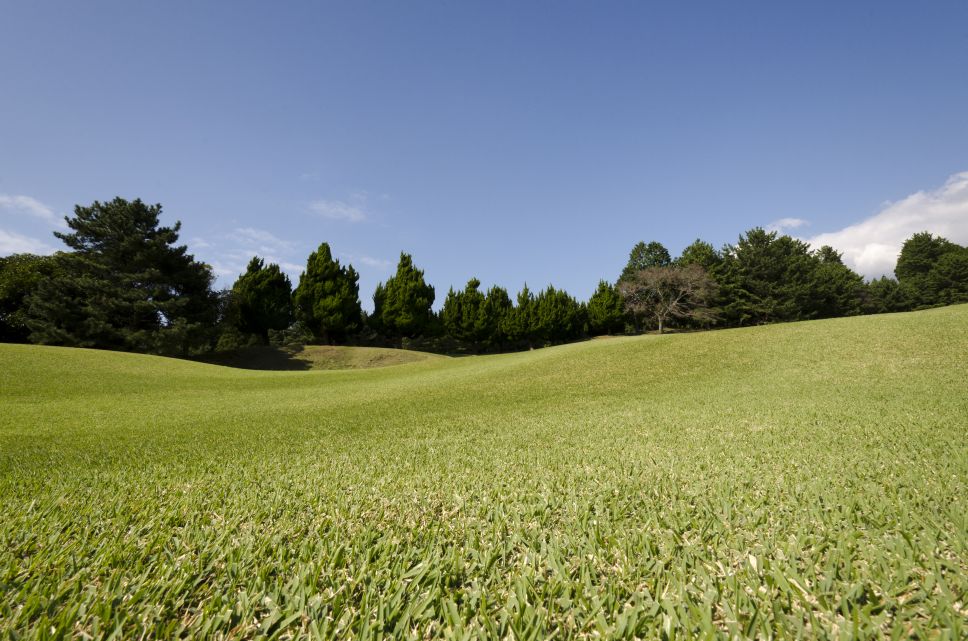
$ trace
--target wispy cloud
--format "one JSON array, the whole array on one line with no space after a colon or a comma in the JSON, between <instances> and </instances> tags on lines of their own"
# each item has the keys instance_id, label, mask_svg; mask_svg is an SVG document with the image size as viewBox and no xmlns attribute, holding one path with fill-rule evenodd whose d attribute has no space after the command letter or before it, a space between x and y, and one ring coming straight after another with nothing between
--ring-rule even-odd
<instances>
[{"instance_id":1,"label":"wispy cloud","mask_svg":"<svg viewBox=\"0 0 968 641\"><path fill-rule=\"evenodd\" d=\"M381 270L385 270L392 265L391 261L384 259L361 254L350 254L340 253L339 258L343 261L356 266L361 265L372 268Z\"/></svg>"},{"instance_id":2,"label":"wispy cloud","mask_svg":"<svg viewBox=\"0 0 968 641\"><path fill-rule=\"evenodd\" d=\"M357 223L365 221L368 217L363 208L365 199L356 198L356 204L351 204L343 201L335 200L317 200L310 203L309 210L315 214L329 220L339 221L353 223Z\"/></svg>"},{"instance_id":3,"label":"wispy cloud","mask_svg":"<svg viewBox=\"0 0 968 641\"><path fill-rule=\"evenodd\" d=\"M961 244L968 244L968 171L952 175L941 188L933 190L916 192L895 203L888 203L876 214L861 222L833 232L820 234L806 240L814 247L829 245L842 252L845 263L867 277L875 277L892 273L904 241L915 233L927 231Z\"/></svg>"},{"instance_id":4,"label":"wispy cloud","mask_svg":"<svg viewBox=\"0 0 968 641\"><path fill-rule=\"evenodd\" d=\"M284 253L292 250L296 245L296 243L279 238L270 232L265 230L249 227L243 227L234 229L229 236L233 240L240 245L251 250L263 253Z\"/></svg>"},{"instance_id":5,"label":"wispy cloud","mask_svg":"<svg viewBox=\"0 0 968 641\"><path fill-rule=\"evenodd\" d=\"M17 253L28 253L45 255L53 253L55 250L52 246L40 240L12 231L0 229L0 255L7 255Z\"/></svg>"},{"instance_id":6,"label":"wispy cloud","mask_svg":"<svg viewBox=\"0 0 968 641\"><path fill-rule=\"evenodd\" d=\"M294 261L294 253L301 247L298 243L281 238L266 230L252 227L238 227L219 238L217 242L198 238L193 239L190 244L195 248L217 248L209 262L216 274L226 286L231 285L235 278L244 272L249 261L255 256L261 257L267 264L274 263L290 276L294 283L305 266Z\"/></svg>"},{"instance_id":7,"label":"wispy cloud","mask_svg":"<svg viewBox=\"0 0 968 641\"><path fill-rule=\"evenodd\" d=\"M10 214L19 215L27 215L50 223L63 228L65 225L63 218L57 215L51 207L32 197L24 195L16 195L0 194L0 211Z\"/></svg>"},{"instance_id":8,"label":"wispy cloud","mask_svg":"<svg viewBox=\"0 0 968 641\"><path fill-rule=\"evenodd\" d=\"M809 225L809 222L803 219L798 218L786 217L774 221L768 224L765 229L768 231L776 231L782 233L790 229L794 229Z\"/></svg>"}]
</instances>

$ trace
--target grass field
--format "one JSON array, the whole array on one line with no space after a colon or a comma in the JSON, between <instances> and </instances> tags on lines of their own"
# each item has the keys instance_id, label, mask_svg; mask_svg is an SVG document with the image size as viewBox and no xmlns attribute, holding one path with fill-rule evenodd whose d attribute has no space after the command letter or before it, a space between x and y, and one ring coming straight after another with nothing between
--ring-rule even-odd
<instances>
[{"instance_id":1,"label":"grass field","mask_svg":"<svg viewBox=\"0 0 968 641\"><path fill-rule=\"evenodd\" d=\"M295 349L290 349L266 346L248 348L232 352L217 354L211 358L211 362L232 367L259 370L289 370L293 371L322 370L361 369L396 365L419 362L426 360L446 358L440 355L423 352L373 347L309 345Z\"/></svg>"},{"instance_id":2,"label":"grass field","mask_svg":"<svg viewBox=\"0 0 968 641\"><path fill-rule=\"evenodd\" d=\"M147 356L32 346L0 345L0 638L510 638L966 638L968 611L968 305L920 312L691 334L611 339L508 355L423 361L394 367L344 371L256 372Z\"/></svg>"}]
</instances>

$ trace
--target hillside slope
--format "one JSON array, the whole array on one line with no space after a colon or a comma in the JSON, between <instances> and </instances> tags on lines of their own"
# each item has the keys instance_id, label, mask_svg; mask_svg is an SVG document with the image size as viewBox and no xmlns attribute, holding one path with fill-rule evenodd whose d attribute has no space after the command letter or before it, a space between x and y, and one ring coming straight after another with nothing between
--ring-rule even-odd
<instances>
[{"instance_id":1,"label":"hillside slope","mask_svg":"<svg viewBox=\"0 0 968 641\"><path fill-rule=\"evenodd\" d=\"M211 363L244 369L265 370L287 370L294 371L317 370L359 369L382 367L446 358L446 356L419 351L374 347L315 345L308 345L295 349L289 349L266 346L253 347L232 352L216 354L207 360Z\"/></svg>"},{"instance_id":2,"label":"hillside slope","mask_svg":"<svg viewBox=\"0 0 968 641\"><path fill-rule=\"evenodd\" d=\"M701 333L593 341L531 352L460 359L435 359L387 368L335 371L259 372L140 355L0 344L0 637L14 630L27 638L66 633L125 637L221 636L547 638L847 635L966 633L968 574L968 305L921 312Z\"/></svg>"}]
</instances>

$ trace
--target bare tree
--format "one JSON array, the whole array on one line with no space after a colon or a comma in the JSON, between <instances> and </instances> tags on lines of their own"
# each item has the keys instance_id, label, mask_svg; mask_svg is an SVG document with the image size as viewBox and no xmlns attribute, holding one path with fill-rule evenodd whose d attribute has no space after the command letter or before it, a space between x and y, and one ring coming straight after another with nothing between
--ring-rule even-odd
<instances>
[{"instance_id":1,"label":"bare tree","mask_svg":"<svg viewBox=\"0 0 968 641\"><path fill-rule=\"evenodd\" d=\"M716 283L701 266L693 264L682 266L674 266L652 267L634 272L631 277L619 284L619 290L625 301L626 309L638 317L651 317L657 322L660 335L669 320L673 318L689 318L695 320L711 320L716 317L710 306L717 289Z\"/></svg>"}]
</instances>

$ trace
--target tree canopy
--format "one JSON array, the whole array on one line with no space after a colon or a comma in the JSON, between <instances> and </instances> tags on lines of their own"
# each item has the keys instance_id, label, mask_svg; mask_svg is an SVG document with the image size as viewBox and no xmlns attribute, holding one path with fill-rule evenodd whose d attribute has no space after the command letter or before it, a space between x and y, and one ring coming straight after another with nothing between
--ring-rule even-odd
<instances>
[{"instance_id":1,"label":"tree canopy","mask_svg":"<svg viewBox=\"0 0 968 641\"><path fill-rule=\"evenodd\" d=\"M330 246L324 242L308 257L306 269L302 274L293 296L296 318L319 340L326 342L338 341L361 328L363 319L359 297L358 274L351 265L341 266L339 260L333 258Z\"/></svg>"},{"instance_id":2,"label":"tree canopy","mask_svg":"<svg viewBox=\"0 0 968 641\"><path fill-rule=\"evenodd\" d=\"M259 336L263 341L267 341L270 330L283 330L289 327L293 320L292 287L288 276L282 272L277 264L265 265L264 260L258 257L253 257L248 265L246 272L237 279L231 290L230 315L232 324L241 332Z\"/></svg>"},{"instance_id":3,"label":"tree canopy","mask_svg":"<svg viewBox=\"0 0 968 641\"><path fill-rule=\"evenodd\" d=\"M626 280L632 276L636 272L652 267L662 267L667 266L672 262L669 251L660 243L656 241L652 241L647 244L641 240L631 250L628 261L619 278L619 282Z\"/></svg>"},{"instance_id":4,"label":"tree canopy","mask_svg":"<svg viewBox=\"0 0 968 641\"><path fill-rule=\"evenodd\" d=\"M401 253L395 275L377 286L374 296L374 312L372 318L374 327L392 337L404 337L411 338L419 335L433 323L431 307L435 299L435 289L424 281L424 271L415 268L411 255L405 253Z\"/></svg>"},{"instance_id":5,"label":"tree canopy","mask_svg":"<svg viewBox=\"0 0 968 641\"><path fill-rule=\"evenodd\" d=\"M76 206L72 217L65 218L70 232L54 232L72 251L58 254L53 276L42 281L29 298L28 321L32 341L47 344L103 348L166 354L187 354L206 349L211 342L217 313L217 299L211 287L215 278L210 267L194 259L185 246L177 244L180 221L169 227L160 225L161 205L147 205L139 199L132 201L116 198L108 203L96 201L88 207Z\"/></svg>"}]
</instances>

